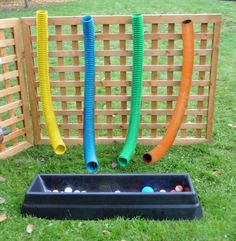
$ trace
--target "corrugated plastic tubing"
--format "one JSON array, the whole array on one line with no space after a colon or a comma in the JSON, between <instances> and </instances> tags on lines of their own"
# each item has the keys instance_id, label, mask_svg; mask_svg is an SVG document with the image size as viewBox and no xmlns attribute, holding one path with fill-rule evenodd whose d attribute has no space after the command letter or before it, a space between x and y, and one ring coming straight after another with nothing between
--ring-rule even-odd
<instances>
[{"instance_id":1,"label":"corrugated plastic tubing","mask_svg":"<svg viewBox=\"0 0 236 241\"><path fill-rule=\"evenodd\" d=\"M143 16L140 14L133 14L132 17L133 44L133 65L132 78L131 101L131 108L128 132L125 143L123 149L118 158L118 162L120 166L125 167L131 160L136 146L140 125L140 112L142 93L143 66L144 46L144 37L143 20Z\"/></svg>"},{"instance_id":2,"label":"corrugated plastic tubing","mask_svg":"<svg viewBox=\"0 0 236 241\"><path fill-rule=\"evenodd\" d=\"M96 155L95 137L94 130L94 95L95 73L95 48L94 43L95 39L94 32L94 24L92 16L84 16L82 19L83 30L84 36L85 60L85 72L84 95L84 117L83 124L84 132L83 136L84 156L87 172L96 172L99 166Z\"/></svg>"},{"instance_id":3,"label":"corrugated plastic tubing","mask_svg":"<svg viewBox=\"0 0 236 241\"><path fill-rule=\"evenodd\" d=\"M167 130L159 145L157 145L154 149L149 152L144 154L143 159L144 163L154 163L162 158L170 148L173 144L177 134L179 128L182 122L187 105L191 86L193 66L194 60L194 35L193 24L191 20L183 21L182 26L183 51L183 56L182 75L179 93L177 100L176 106L171 119L167 128Z\"/></svg>"},{"instance_id":4,"label":"corrugated plastic tubing","mask_svg":"<svg viewBox=\"0 0 236 241\"><path fill-rule=\"evenodd\" d=\"M59 155L64 154L66 150L66 147L61 137L59 130L54 113L51 94L50 91L49 73L48 52L48 12L43 10L39 10L36 14L37 36L37 53L38 69L38 73L40 85L40 96L42 104L43 115L45 119L46 128L47 128L52 147L55 153Z\"/></svg>"}]
</instances>

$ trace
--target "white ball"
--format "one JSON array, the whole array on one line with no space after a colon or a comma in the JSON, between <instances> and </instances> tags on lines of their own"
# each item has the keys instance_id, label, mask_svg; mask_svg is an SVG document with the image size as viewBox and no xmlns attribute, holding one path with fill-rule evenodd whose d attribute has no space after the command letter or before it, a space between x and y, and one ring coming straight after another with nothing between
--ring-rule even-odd
<instances>
[{"instance_id":1,"label":"white ball","mask_svg":"<svg viewBox=\"0 0 236 241\"><path fill-rule=\"evenodd\" d=\"M166 192L166 190L162 189L161 188L160 192Z\"/></svg>"},{"instance_id":2,"label":"white ball","mask_svg":"<svg viewBox=\"0 0 236 241\"><path fill-rule=\"evenodd\" d=\"M56 189L52 191L55 193L60 192Z\"/></svg>"},{"instance_id":3,"label":"white ball","mask_svg":"<svg viewBox=\"0 0 236 241\"><path fill-rule=\"evenodd\" d=\"M80 190L76 190L73 192L77 193L80 193Z\"/></svg>"},{"instance_id":4,"label":"white ball","mask_svg":"<svg viewBox=\"0 0 236 241\"><path fill-rule=\"evenodd\" d=\"M72 188L70 187L66 187L64 191L65 192L69 193L72 192Z\"/></svg>"},{"instance_id":5,"label":"white ball","mask_svg":"<svg viewBox=\"0 0 236 241\"><path fill-rule=\"evenodd\" d=\"M88 192L85 190L80 191L83 193L84 193Z\"/></svg>"},{"instance_id":6,"label":"white ball","mask_svg":"<svg viewBox=\"0 0 236 241\"><path fill-rule=\"evenodd\" d=\"M115 193L120 193L120 190L116 190Z\"/></svg>"}]
</instances>

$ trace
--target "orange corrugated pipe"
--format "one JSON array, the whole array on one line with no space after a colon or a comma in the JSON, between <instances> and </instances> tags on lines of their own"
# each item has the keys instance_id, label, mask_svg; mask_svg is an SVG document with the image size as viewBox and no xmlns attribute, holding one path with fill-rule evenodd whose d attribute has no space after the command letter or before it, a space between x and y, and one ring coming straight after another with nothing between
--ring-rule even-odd
<instances>
[{"instance_id":1,"label":"orange corrugated pipe","mask_svg":"<svg viewBox=\"0 0 236 241\"><path fill-rule=\"evenodd\" d=\"M183 50L182 76L179 93L177 100L176 106L171 119L167 128L167 130L163 138L159 144L152 151L148 152L143 155L143 161L146 163L154 163L161 159L170 148L173 144L177 134L179 128L182 122L187 105L191 84L193 68L194 58L194 37L193 24L191 20L186 20L182 22L182 28Z\"/></svg>"}]
</instances>

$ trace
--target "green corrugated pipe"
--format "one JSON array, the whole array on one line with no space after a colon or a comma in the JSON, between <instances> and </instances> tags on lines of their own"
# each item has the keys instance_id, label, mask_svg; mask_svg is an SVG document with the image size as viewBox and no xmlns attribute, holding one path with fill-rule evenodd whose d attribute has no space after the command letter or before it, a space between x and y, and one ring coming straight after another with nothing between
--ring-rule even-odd
<instances>
[{"instance_id":1,"label":"green corrugated pipe","mask_svg":"<svg viewBox=\"0 0 236 241\"><path fill-rule=\"evenodd\" d=\"M125 144L121 153L118 158L118 162L120 166L125 167L131 161L136 145L139 132L140 122L140 112L142 93L143 66L144 46L144 39L143 20L143 16L140 14L133 14L132 17L133 44L133 64L132 79L131 102L131 109L129 125L128 132L126 139Z\"/></svg>"}]
</instances>

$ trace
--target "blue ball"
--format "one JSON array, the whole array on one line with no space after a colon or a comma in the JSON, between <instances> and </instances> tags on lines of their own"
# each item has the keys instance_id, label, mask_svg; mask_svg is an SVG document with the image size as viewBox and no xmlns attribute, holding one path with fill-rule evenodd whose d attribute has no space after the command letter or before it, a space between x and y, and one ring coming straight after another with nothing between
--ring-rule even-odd
<instances>
[{"instance_id":1,"label":"blue ball","mask_svg":"<svg viewBox=\"0 0 236 241\"><path fill-rule=\"evenodd\" d=\"M154 192L153 188L149 186L144 186L146 187L143 187L141 192L147 193Z\"/></svg>"}]
</instances>

